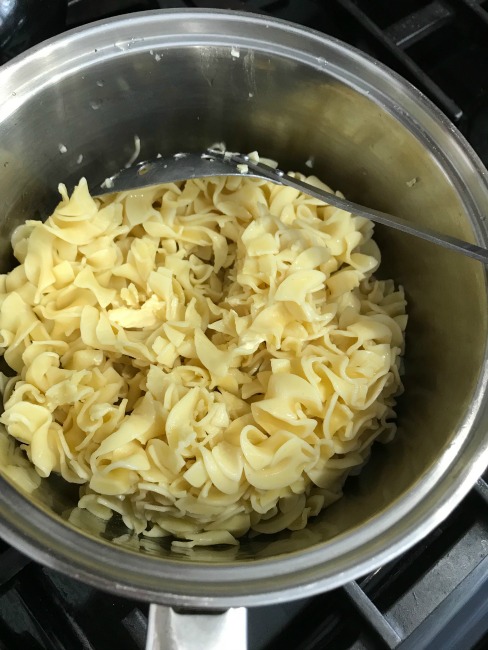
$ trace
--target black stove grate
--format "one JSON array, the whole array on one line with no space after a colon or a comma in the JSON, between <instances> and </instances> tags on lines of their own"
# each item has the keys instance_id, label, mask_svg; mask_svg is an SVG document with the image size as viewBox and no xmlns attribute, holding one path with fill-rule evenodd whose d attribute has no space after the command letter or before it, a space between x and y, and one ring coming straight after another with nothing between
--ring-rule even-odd
<instances>
[{"instance_id":1,"label":"black stove grate","mask_svg":"<svg viewBox=\"0 0 488 650\"><path fill-rule=\"evenodd\" d=\"M388 648L403 650L465 650L488 647L488 483L482 478L453 514L426 538L401 557L357 581L329 593L293 603L252 609L249 613L249 646L251 650L372 650ZM376 57L412 82L440 107L467 137L484 162L488 165L488 0L234 0L206 1L123 0L17 0L10 5L18 12L10 17L0 11L0 61L4 61L56 31L124 13L157 8L207 7L255 11L300 23L337 37ZM0 650L95 650L111 648L134 650L144 649L149 606L103 593L34 563L0 541ZM33 11L27 16L26 8L37 6L49 11L50 20L33 19Z\"/></svg>"}]
</instances>

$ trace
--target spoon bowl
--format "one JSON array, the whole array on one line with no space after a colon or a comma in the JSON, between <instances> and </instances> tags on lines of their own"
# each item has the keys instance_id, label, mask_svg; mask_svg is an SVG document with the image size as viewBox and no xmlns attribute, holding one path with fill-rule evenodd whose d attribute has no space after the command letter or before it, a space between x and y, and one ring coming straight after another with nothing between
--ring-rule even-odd
<instances>
[{"instance_id":1,"label":"spoon bowl","mask_svg":"<svg viewBox=\"0 0 488 650\"><path fill-rule=\"evenodd\" d=\"M488 260L488 249L436 231L424 226L411 224L408 220L355 203L324 189L295 177L260 161L258 155L250 156L218 149L209 148L205 153L177 153L169 157L161 157L124 168L114 175L106 179L90 193L95 197L111 193L141 189L156 185L212 176L245 176L265 179L276 183L294 188L308 195L348 212L371 220L465 255L487 264Z\"/></svg>"}]
</instances>

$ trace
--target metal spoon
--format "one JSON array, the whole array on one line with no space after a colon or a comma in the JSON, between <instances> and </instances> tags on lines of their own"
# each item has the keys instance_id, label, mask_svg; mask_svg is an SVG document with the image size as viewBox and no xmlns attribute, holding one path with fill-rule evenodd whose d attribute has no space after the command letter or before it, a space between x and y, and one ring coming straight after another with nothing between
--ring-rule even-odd
<instances>
[{"instance_id":1,"label":"metal spoon","mask_svg":"<svg viewBox=\"0 0 488 650\"><path fill-rule=\"evenodd\" d=\"M413 224L402 218L370 208L361 205L340 197L330 192L320 189L261 162L256 162L246 155L210 149L203 154L187 153L178 153L172 156L159 158L124 169L102 183L92 191L92 196L100 196L109 193L140 189L159 184L181 181L200 177L238 175L262 178L282 185L289 186L317 199L346 211L366 218L463 254L487 264L488 260L488 250L482 247L436 231L424 226Z\"/></svg>"}]
</instances>

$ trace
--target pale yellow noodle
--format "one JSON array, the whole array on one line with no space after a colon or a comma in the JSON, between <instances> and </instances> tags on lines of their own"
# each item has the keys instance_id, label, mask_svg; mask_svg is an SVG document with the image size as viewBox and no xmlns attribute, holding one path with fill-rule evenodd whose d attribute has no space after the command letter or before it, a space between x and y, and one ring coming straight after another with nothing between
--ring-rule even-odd
<instances>
[{"instance_id":1,"label":"pale yellow noodle","mask_svg":"<svg viewBox=\"0 0 488 650\"><path fill-rule=\"evenodd\" d=\"M17 374L5 392L2 421L10 435L18 441L40 478L57 471L65 480L81 484L79 506L106 520L118 512L129 529L150 537L175 536L174 547L238 543L236 539L250 530L263 533L304 529L309 518L340 497L345 477L364 463L375 439L390 440L395 432L395 397L401 390L399 371L406 323L404 290L372 276L381 261L371 223L290 189L243 176L202 179L92 199L83 178L70 197L61 184L62 201L45 223L30 221L16 230L11 240L19 265L0 279L0 341L6 361ZM32 490L38 485L26 468L12 470L12 452L5 447L3 468ZM326 188L316 177L308 177L309 182Z\"/></svg>"}]
</instances>

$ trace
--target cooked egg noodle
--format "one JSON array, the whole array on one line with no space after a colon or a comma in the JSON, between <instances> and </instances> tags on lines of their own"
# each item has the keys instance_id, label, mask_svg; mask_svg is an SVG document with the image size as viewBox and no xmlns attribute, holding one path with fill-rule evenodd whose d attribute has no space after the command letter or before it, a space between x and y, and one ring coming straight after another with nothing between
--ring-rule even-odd
<instances>
[{"instance_id":1,"label":"cooked egg noodle","mask_svg":"<svg viewBox=\"0 0 488 650\"><path fill-rule=\"evenodd\" d=\"M402 390L399 372L406 322L404 293L391 282L373 279L381 258L370 221L326 205L295 190L244 176L193 180L93 199L83 178L70 196L61 184L62 200L46 222L30 221L16 230L11 241L18 266L0 278L0 343L5 359L16 375L4 393L5 408L0 420L19 443L40 478L57 472L68 482L81 484L79 506L108 521L117 512L131 531L151 537L173 536L174 547L236 543L241 535L303 529L308 520L340 497L345 477L362 466L375 440L389 441L395 433L395 398ZM20 478L31 491L37 484L30 474ZM316 177L296 176L326 188Z\"/></svg>"}]
</instances>

